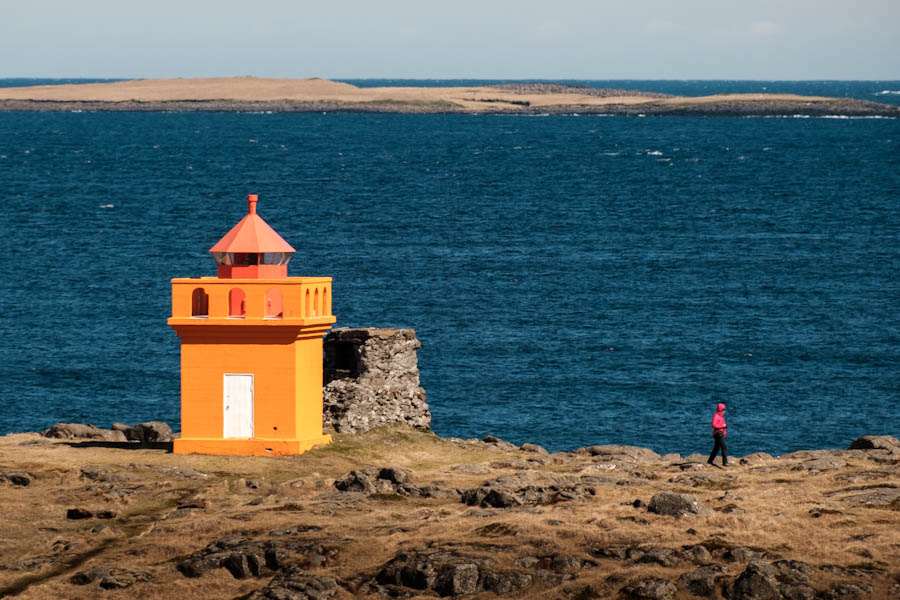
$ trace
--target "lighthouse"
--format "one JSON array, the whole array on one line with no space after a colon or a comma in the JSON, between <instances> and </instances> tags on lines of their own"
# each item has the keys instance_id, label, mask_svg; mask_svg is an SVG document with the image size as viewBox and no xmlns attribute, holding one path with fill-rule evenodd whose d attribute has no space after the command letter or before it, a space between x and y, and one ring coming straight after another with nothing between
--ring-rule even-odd
<instances>
[{"instance_id":1,"label":"lighthouse","mask_svg":"<svg viewBox=\"0 0 900 600\"><path fill-rule=\"evenodd\" d=\"M249 195L247 215L210 249L217 266L217 277L181 278L172 279L172 317L167 321L181 339L181 437L174 442L174 453L249 455L276 455L299 454L332 440L322 431L323 337L336 320L331 311L331 277L288 277L287 268L295 250L256 213L257 195Z\"/></svg>"}]
</instances>

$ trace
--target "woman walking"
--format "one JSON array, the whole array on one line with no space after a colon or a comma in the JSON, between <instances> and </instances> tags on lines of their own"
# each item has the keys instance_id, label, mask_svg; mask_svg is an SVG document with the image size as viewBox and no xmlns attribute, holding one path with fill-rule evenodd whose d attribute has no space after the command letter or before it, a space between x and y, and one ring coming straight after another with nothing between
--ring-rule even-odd
<instances>
[{"instance_id":1,"label":"woman walking","mask_svg":"<svg viewBox=\"0 0 900 600\"><path fill-rule=\"evenodd\" d=\"M714 447L708 459L708 464L714 464L714 460L720 449L722 454L723 466L728 466L727 451L727 447L725 441L725 437L727 433L727 427L724 415L726 407L724 403L717 404L717 410L712 419L712 423L714 442Z\"/></svg>"}]
</instances>

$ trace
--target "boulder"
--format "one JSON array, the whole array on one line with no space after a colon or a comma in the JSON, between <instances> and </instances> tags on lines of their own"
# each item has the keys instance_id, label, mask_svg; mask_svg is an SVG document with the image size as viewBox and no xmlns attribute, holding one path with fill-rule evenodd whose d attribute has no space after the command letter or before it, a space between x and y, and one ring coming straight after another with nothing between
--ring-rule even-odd
<instances>
[{"instance_id":1,"label":"boulder","mask_svg":"<svg viewBox=\"0 0 900 600\"><path fill-rule=\"evenodd\" d=\"M172 441L172 430L168 424L160 421L151 421L149 422L139 423L135 425L130 429L130 433L126 433L127 438L146 444Z\"/></svg>"},{"instance_id":2,"label":"boulder","mask_svg":"<svg viewBox=\"0 0 900 600\"><path fill-rule=\"evenodd\" d=\"M326 430L341 433L359 433L381 426L401 422L420 428L428 428L432 416L425 400L425 391L420 385L416 351L421 346L412 329L369 328L336 328L324 338L324 357L323 424Z\"/></svg>"},{"instance_id":3,"label":"boulder","mask_svg":"<svg viewBox=\"0 0 900 600\"><path fill-rule=\"evenodd\" d=\"M10 472L6 473L0 473L0 482L5 481L17 486L25 487L31 484L34 478L34 475L24 472Z\"/></svg>"},{"instance_id":4,"label":"boulder","mask_svg":"<svg viewBox=\"0 0 900 600\"><path fill-rule=\"evenodd\" d=\"M547 450L543 447L539 445L531 443L525 443L520 446L520 450L527 452L536 453L541 455L545 455L549 454Z\"/></svg>"},{"instance_id":5,"label":"boulder","mask_svg":"<svg viewBox=\"0 0 900 600\"><path fill-rule=\"evenodd\" d=\"M667 515L679 517L684 516L705 516L710 515L712 511L698 502L695 498L687 494L682 494L670 492L661 492L656 494L652 497L648 507L649 512L663 515Z\"/></svg>"},{"instance_id":6,"label":"boulder","mask_svg":"<svg viewBox=\"0 0 900 600\"><path fill-rule=\"evenodd\" d=\"M518 475L512 476L502 476L485 482L480 486L462 492L462 502L471 506L502 508L525 505L546 505L564 501L589 498L596 495L596 489L581 479L569 476L543 476L527 477Z\"/></svg>"},{"instance_id":7,"label":"boulder","mask_svg":"<svg viewBox=\"0 0 900 600\"><path fill-rule=\"evenodd\" d=\"M116 442L124 442L128 440L123 432L115 430L98 428L92 424L62 423L57 423L42 433L46 437L60 439L77 439L98 440Z\"/></svg>"},{"instance_id":8,"label":"boulder","mask_svg":"<svg viewBox=\"0 0 900 600\"><path fill-rule=\"evenodd\" d=\"M622 595L626 598L637 600L671 600L677 591L676 586L670 582L659 578L647 578L625 587L621 591Z\"/></svg>"},{"instance_id":9,"label":"boulder","mask_svg":"<svg viewBox=\"0 0 900 600\"><path fill-rule=\"evenodd\" d=\"M781 600L782 596L777 579L777 572L770 564L760 560L752 560L746 568L734 582L729 596L730 600Z\"/></svg>"},{"instance_id":10,"label":"boulder","mask_svg":"<svg viewBox=\"0 0 900 600\"><path fill-rule=\"evenodd\" d=\"M678 579L678 585L691 594L697 596L710 597L715 595L719 587L717 579L724 571L724 566L712 563L684 573Z\"/></svg>"},{"instance_id":11,"label":"boulder","mask_svg":"<svg viewBox=\"0 0 900 600\"><path fill-rule=\"evenodd\" d=\"M334 596L338 591L337 579L330 576L312 574L295 567L284 570L277 575L262 589L249 596L249 600L326 600Z\"/></svg>"},{"instance_id":12,"label":"boulder","mask_svg":"<svg viewBox=\"0 0 900 600\"><path fill-rule=\"evenodd\" d=\"M496 594L515 598L520 591L532 585L535 579L533 575L512 571L499 570L494 559L467 555L450 548L431 547L416 551L402 552L389 561L378 571L375 580L379 585L394 586L436 593L442 596L459 596L484 591L491 591ZM552 586L562 581L559 575L547 574L542 580Z\"/></svg>"},{"instance_id":13,"label":"boulder","mask_svg":"<svg viewBox=\"0 0 900 600\"><path fill-rule=\"evenodd\" d=\"M873 436L869 435L857 438L851 443L848 449L855 450L885 450L900 453L900 440L892 436L882 435L884 436Z\"/></svg>"},{"instance_id":14,"label":"boulder","mask_svg":"<svg viewBox=\"0 0 900 600\"><path fill-rule=\"evenodd\" d=\"M94 516L92 512L82 507L75 507L67 510L66 518L70 520L80 520L92 518Z\"/></svg>"}]
</instances>

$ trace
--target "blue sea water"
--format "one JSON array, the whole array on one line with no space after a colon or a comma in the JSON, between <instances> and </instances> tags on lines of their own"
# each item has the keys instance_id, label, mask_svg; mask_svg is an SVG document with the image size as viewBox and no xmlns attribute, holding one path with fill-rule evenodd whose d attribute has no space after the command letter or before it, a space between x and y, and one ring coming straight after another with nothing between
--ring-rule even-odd
<instances>
[{"instance_id":1,"label":"blue sea water","mask_svg":"<svg viewBox=\"0 0 900 600\"><path fill-rule=\"evenodd\" d=\"M728 404L730 450L735 454L846 446L858 434L900 434L900 121L894 119L750 118L346 114L0 113L0 176L5 192L0 230L8 260L1 280L0 433L41 429L55 422L179 421L178 337L164 323L170 312L170 278L215 274L208 248L246 213L245 194L258 193L260 214L297 249L291 275L333 275L337 325L414 327L421 341L420 368L437 434L466 437L492 434L557 450L597 443L634 443L662 452L709 451L709 419L718 400ZM900 88L899 82L836 82L856 98ZM728 91L732 82L701 82L706 89Z\"/></svg>"}]
</instances>

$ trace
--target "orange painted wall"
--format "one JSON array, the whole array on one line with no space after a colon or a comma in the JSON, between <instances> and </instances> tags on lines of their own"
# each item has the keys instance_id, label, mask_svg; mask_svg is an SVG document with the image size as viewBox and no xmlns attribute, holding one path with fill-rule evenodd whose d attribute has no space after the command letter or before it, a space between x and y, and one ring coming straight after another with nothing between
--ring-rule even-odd
<instances>
[{"instance_id":1,"label":"orange painted wall","mask_svg":"<svg viewBox=\"0 0 900 600\"><path fill-rule=\"evenodd\" d=\"M215 278L173 279L173 316L168 321L181 338L182 439L175 442L175 451L240 454L286 453L296 453L329 439L322 432L322 338L335 320L330 311L331 278L291 278L275 280L223 280ZM223 376L227 373L249 373L254 375L254 440L285 444L249 444L239 439L223 437ZM266 292L273 289L282 291L283 318L265 318ZM228 297L235 286L245 293L246 313L244 318L229 317ZM208 315L192 315L192 295L199 286L208 296ZM305 307L307 292L320 298L319 306Z\"/></svg>"}]
</instances>

